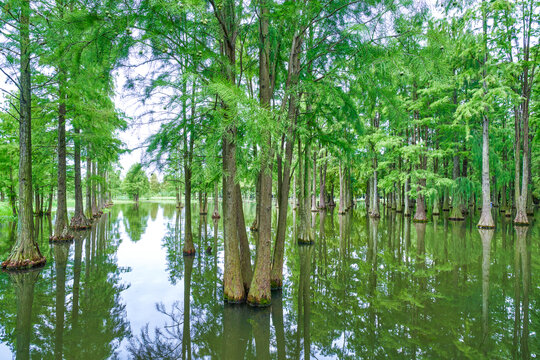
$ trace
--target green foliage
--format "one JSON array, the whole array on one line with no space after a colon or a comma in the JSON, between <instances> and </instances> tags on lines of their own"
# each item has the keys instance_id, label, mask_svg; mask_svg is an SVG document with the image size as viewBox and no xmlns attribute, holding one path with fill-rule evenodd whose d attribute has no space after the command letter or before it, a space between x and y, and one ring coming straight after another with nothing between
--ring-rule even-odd
<instances>
[{"instance_id":1,"label":"green foliage","mask_svg":"<svg viewBox=\"0 0 540 360\"><path fill-rule=\"evenodd\" d=\"M147 176L143 169L140 163L138 163L133 165L128 171L122 185L124 192L126 193L136 201L138 201L140 196L145 195L150 189L150 184Z\"/></svg>"}]
</instances>

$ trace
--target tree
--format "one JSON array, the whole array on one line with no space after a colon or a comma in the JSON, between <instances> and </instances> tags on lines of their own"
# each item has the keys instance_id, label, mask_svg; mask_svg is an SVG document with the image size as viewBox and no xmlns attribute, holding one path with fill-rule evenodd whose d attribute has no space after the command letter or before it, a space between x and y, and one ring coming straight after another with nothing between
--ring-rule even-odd
<instances>
[{"instance_id":1,"label":"tree","mask_svg":"<svg viewBox=\"0 0 540 360\"><path fill-rule=\"evenodd\" d=\"M31 53L30 30L31 7L30 0L25 0L20 3L21 8L17 10L20 15L16 28L19 29L18 36L20 60L20 75L16 84L20 91L19 114L20 114L19 125L19 203L17 239L7 260L2 263L2 268L13 269L36 267L44 265L46 260L40 251L34 237L32 206L32 171L31 156L32 152L31 131L31 68L30 63Z\"/></svg>"},{"instance_id":2,"label":"tree","mask_svg":"<svg viewBox=\"0 0 540 360\"><path fill-rule=\"evenodd\" d=\"M129 169L123 182L123 187L125 192L137 203L139 202L139 197L147 193L149 189L149 183L148 178L142 167L141 163L136 163Z\"/></svg>"}]
</instances>

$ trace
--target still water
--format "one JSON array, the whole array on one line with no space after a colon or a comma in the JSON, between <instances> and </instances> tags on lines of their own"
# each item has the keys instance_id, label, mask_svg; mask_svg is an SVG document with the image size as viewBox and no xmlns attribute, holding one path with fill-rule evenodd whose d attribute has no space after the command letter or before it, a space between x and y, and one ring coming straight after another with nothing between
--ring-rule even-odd
<instances>
[{"instance_id":1,"label":"still water","mask_svg":"<svg viewBox=\"0 0 540 360\"><path fill-rule=\"evenodd\" d=\"M71 244L49 245L48 239L52 226L50 218L36 218L36 236L48 263L42 270L15 274L0 273L0 359L109 359L361 359L412 358L433 359L486 358L490 359L537 358L540 353L540 229L536 220L530 228L515 228L504 218L498 218L496 231L480 233L471 221L452 223L442 216L427 224L415 224L393 212L388 212L378 221L367 219L361 208L348 215L337 215L337 211L311 215L317 237L314 246L294 245L294 215L289 218L290 229L286 255L284 290L273 293L271 308L253 309L245 305L225 306L222 300L223 245L221 221L194 215L194 232L197 257L182 257L183 211L177 211L173 204L142 203L137 207L131 204L116 205L103 215L91 231L80 232ZM0 224L0 259L5 259L13 242L15 229L13 224ZM246 204L247 224L251 224L254 214L254 204ZM205 253L208 246L212 246L212 254Z\"/></svg>"}]
</instances>

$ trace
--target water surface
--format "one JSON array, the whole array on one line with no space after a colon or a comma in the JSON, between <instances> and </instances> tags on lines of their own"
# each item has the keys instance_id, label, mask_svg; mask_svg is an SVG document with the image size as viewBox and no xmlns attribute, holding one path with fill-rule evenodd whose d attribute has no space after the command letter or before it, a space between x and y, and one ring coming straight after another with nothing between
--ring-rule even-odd
<instances>
[{"instance_id":1,"label":"water surface","mask_svg":"<svg viewBox=\"0 0 540 360\"><path fill-rule=\"evenodd\" d=\"M182 257L183 211L177 211L173 204L141 203L116 205L103 215L91 231L79 232L72 244L48 245L52 224L50 218L36 218L36 238L48 261L46 267L38 271L14 274L0 273L0 358L131 359L276 359L475 358L536 358L540 352L540 311L540 254L538 221L528 228L515 228L505 217L498 217L496 231L480 233L471 220L454 223L441 216L426 224L413 224L410 219L389 211L379 220L367 219L362 208L345 215L337 215L337 211L313 214L312 223L317 238L313 246L298 246L293 242L295 217L290 215L286 254L284 290L273 293L271 308L253 309L245 305L228 306L223 304L221 285L223 264L222 223L199 215L195 205L193 226L197 257ZM5 259L14 240L14 224L0 224L0 258ZM247 225L253 221L254 205L245 204ZM254 259L255 240L250 233L253 252Z\"/></svg>"}]
</instances>

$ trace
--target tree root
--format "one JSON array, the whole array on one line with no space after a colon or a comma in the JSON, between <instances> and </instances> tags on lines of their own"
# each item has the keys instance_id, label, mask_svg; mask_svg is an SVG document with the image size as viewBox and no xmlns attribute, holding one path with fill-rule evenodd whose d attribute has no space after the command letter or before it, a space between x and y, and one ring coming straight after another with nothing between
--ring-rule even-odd
<instances>
[{"instance_id":1,"label":"tree root","mask_svg":"<svg viewBox=\"0 0 540 360\"><path fill-rule=\"evenodd\" d=\"M41 258L38 257L34 259L26 259L14 261L8 259L1 264L2 269L9 271L22 271L30 269L44 266L46 263L46 258L42 256Z\"/></svg>"},{"instance_id":2,"label":"tree root","mask_svg":"<svg viewBox=\"0 0 540 360\"><path fill-rule=\"evenodd\" d=\"M52 236L49 238L49 242L52 243L60 243L71 242L74 240L74 236L70 234L65 234L60 235Z\"/></svg>"},{"instance_id":3,"label":"tree root","mask_svg":"<svg viewBox=\"0 0 540 360\"><path fill-rule=\"evenodd\" d=\"M271 299L261 298L260 299L253 296L249 296L248 294L247 303L247 304L253 307L261 308L270 306L271 304Z\"/></svg>"},{"instance_id":4,"label":"tree root","mask_svg":"<svg viewBox=\"0 0 540 360\"><path fill-rule=\"evenodd\" d=\"M70 227L72 230L76 230L76 231L80 230L84 230L88 229L92 227L92 221L87 219L86 217L73 217L71 220Z\"/></svg>"}]
</instances>

